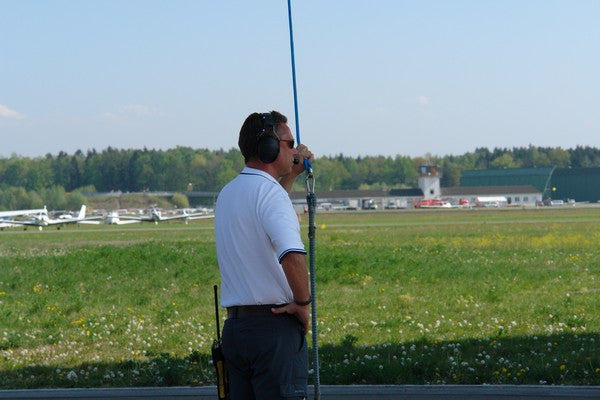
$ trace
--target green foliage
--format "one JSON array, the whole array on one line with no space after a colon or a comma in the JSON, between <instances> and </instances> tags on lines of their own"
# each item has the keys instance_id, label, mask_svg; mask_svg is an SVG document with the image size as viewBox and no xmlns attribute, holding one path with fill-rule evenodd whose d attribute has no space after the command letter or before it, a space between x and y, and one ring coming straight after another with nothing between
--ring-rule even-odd
<instances>
[{"instance_id":1,"label":"green foliage","mask_svg":"<svg viewBox=\"0 0 600 400\"><path fill-rule=\"evenodd\" d=\"M97 192L96 188L92 185L88 185L86 186L80 187L75 190L83 194L88 194Z\"/></svg>"},{"instance_id":2,"label":"green foliage","mask_svg":"<svg viewBox=\"0 0 600 400\"><path fill-rule=\"evenodd\" d=\"M515 162L515 161L513 157L510 153L505 153L500 156L496 158L490 163L490 167L493 168L497 169L504 168L516 168L520 166Z\"/></svg>"},{"instance_id":3,"label":"green foliage","mask_svg":"<svg viewBox=\"0 0 600 400\"><path fill-rule=\"evenodd\" d=\"M175 193L172 197L171 201L176 207L181 208L189 208L190 206L188 197L184 194L180 193Z\"/></svg>"}]
</instances>

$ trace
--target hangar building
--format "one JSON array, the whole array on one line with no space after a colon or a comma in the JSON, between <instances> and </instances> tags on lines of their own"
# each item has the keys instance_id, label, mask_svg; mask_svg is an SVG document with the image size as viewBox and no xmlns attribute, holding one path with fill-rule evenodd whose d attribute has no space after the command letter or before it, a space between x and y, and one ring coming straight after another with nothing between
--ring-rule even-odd
<instances>
[{"instance_id":1,"label":"hangar building","mask_svg":"<svg viewBox=\"0 0 600 400\"><path fill-rule=\"evenodd\" d=\"M551 198L564 200L571 199L580 202L586 201L593 202L600 202L600 167L591 167L589 168L558 168L554 170L551 179Z\"/></svg>"},{"instance_id":2,"label":"hangar building","mask_svg":"<svg viewBox=\"0 0 600 400\"><path fill-rule=\"evenodd\" d=\"M479 186L504 186L529 185L534 187L541 192L544 200L550 199L566 201L570 199L580 202L596 202L600 200L600 167L580 168L566 168L543 167L537 168L495 169L481 170L468 170L463 172L460 183L460 187Z\"/></svg>"}]
</instances>

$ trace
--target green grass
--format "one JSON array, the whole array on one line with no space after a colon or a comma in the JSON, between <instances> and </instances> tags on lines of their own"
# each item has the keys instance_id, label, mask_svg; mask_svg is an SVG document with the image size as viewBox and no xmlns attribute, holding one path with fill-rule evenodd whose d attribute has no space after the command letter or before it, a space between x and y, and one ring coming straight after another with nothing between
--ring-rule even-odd
<instances>
[{"instance_id":1,"label":"green grass","mask_svg":"<svg viewBox=\"0 0 600 400\"><path fill-rule=\"evenodd\" d=\"M414 211L317 214L317 288L321 377L323 384L390 384L483 383L600 385L600 252L600 208L566 208L531 210L474 210ZM214 374L209 355L215 332L212 285L219 281L211 222L204 220L185 225L177 223L118 227L71 227L58 231L37 232L16 230L0 232L0 388L190 385L214 384ZM306 218L302 218L303 237L306 237Z\"/></svg>"}]
</instances>

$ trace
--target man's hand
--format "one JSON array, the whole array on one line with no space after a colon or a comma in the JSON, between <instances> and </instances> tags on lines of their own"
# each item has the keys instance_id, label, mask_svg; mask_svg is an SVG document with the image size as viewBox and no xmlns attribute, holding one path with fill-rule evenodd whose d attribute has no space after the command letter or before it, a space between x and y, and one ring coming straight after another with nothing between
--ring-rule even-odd
<instances>
[{"instance_id":1,"label":"man's hand","mask_svg":"<svg viewBox=\"0 0 600 400\"><path fill-rule=\"evenodd\" d=\"M313 153L309 150L307 146L303 144L299 144L296 148L298 152L298 163L293 166L291 174L296 177L305 171L304 159L308 159L312 163L314 159Z\"/></svg>"},{"instance_id":2,"label":"man's hand","mask_svg":"<svg viewBox=\"0 0 600 400\"><path fill-rule=\"evenodd\" d=\"M304 326L305 334L308 332L309 316L309 305L304 306L300 306L293 302L283 307L272 308L271 311L276 314L281 314L286 313L295 315L302 324Z\"/></svg>"},{"instance_id":3,"label":"man's hand","mask_svg":"<svg viewBox=\"0 0 600 400\"><path fill-rule=\"evenodd\" d=\"M310 150L303 144L301 144L296 147L297 153L296 158L297 156L298 163L293 165L291 170L289 174L282 176L279 181L283 188L289 193L291 192L294 183L296 179L301 173L305 171L304 159L308 159L312 163L314 156Z\"/></svg>"}]
</instances>

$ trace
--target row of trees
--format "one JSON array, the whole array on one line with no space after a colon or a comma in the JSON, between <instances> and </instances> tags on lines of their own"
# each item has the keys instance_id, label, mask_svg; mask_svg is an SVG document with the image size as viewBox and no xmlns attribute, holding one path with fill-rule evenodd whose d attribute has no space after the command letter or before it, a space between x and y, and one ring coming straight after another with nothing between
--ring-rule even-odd
<instances>
[{"instance_id":1,"label":"row of trees","mask_svg":"<svg viewBox=\"0 0 600 400\"><path fill-rule=\"evenodd\" d=\"M182 147L166 150L124 150L110 147L100 152L91 149L85 153L78 151L71 155L64 152L37 158L20 157L0 158L0 208L11 209L51 203L48 199L53 198L54 207L61 208L59 204L81 203L78 193L85 187L102 192L118 191L129 192L152 191L184 191L190 189L204 191L218 191L243 168L243 159L238 149L215 151ZM412 187L416 186L417 168L424 163L435 163L443 168L442 186L454 186L459 184L462 171L469 169L507 168L552 166L563 167L587 167L600 166L600 149L580 146L573 149L529 146L522 148L480 148L462 155L437 156L429 154L424 157L413 158L406 156L387 157L383 156L351 157L342 155L319 157L314 163L319 190L397 187ZM302 185L298 183L298 190L302 190Z\"/></svg>"},{"instance_id":2,"label":"row of trees","mask_svg":"<svg viewBox=\"0 0 600 400\"><path fill-rule=\"evenodd\" d=\"M46 206L51 210L75 210L80 208L82 204L85 204L85 197L82 190L78 190L68 194L62 186L54 186L37 190L27 190L23 187L9 186L0 190L0 210L33 209L38 209Z\"/></svg>"}]
</instances>

